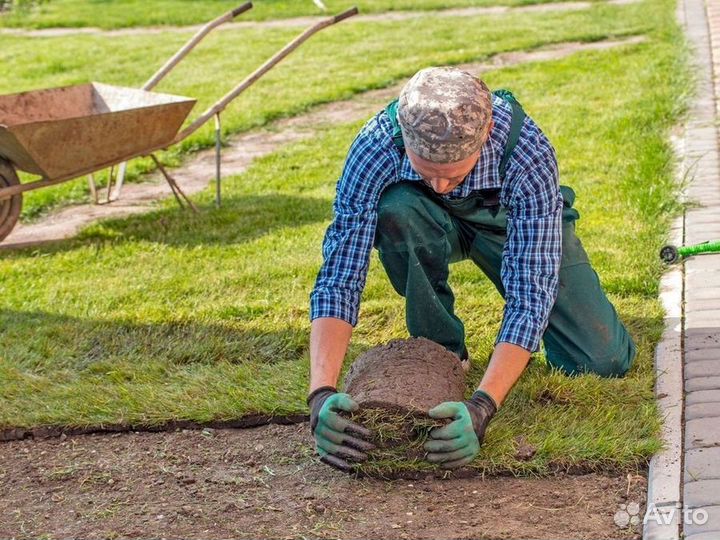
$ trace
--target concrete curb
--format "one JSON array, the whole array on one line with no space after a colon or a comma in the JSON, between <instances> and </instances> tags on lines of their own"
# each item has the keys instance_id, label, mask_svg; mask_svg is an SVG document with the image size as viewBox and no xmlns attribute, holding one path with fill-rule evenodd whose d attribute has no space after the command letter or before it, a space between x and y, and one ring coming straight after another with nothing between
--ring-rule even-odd
<instances>
[{"instance_id":1,"label":"concrete curb","mask_svg":"<svg viewBox=\"0 0 720 540\"><path fill-rule=\"evenodd\" d=\"M664 275L661 282L660 298L666 313L665 318L665 328L655 354L656 385L655 390L658 406L663 419L663 424L661 436L665 448L651 459L648 478L648 510L656 509L655 513L650 512L646 515L656 519L648 519L644 527L643 540L676 540L680 538L680 514L676 509L681 506L681 488L683 433L682 427L683 415L682 323L683 275L682 266L676 266ZM684 222L683 218L679 218L673 226L670 241L676 245L682 245L683 240Z\"/></svg>"}]
</instances>

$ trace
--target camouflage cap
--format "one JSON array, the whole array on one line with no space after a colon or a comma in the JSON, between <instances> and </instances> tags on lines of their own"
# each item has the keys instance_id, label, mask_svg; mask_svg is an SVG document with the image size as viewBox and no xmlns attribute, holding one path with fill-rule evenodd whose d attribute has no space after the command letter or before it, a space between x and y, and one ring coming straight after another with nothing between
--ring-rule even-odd
<instances>
[{"instance_id":1,"label":"camouflage cap","mask_svg":"<svg viewBox=\"0 0 720 540\"><path fill-rule=\"evenodd\" d=\"M491 95L486 85L468 72L453 67L432 67L421 70L406 84L401 92L398 105L398 118L405 145L421 157L436 163L449 163L463 160L479 149L485 142L492 115L492 104Z\"/></svg>"}]
</instances>

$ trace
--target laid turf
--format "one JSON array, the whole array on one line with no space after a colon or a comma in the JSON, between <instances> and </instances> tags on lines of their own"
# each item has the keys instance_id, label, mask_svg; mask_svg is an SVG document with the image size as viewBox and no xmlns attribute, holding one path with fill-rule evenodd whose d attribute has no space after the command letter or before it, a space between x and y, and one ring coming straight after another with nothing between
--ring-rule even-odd
<instances>
[{"instance_id":1,"label":"laid turf","mask_svg":"<svg viewBox=\"0 0 720 540\"><path fill-rule=\"evenodd\" d=\"M34 3L28 0L15 1L21 6L0 15L0 26L34 28L65 27L97 27L107 29L169 25L186 25L204 23L243 4L246 0L206 0L191 2L184 0L114 0L110 2L99 0L43 0ZM323 11L311 0L255 0L253 9L241 15L238 20L265 20L299 16L336 14L355 5L364 13L379 13L398 10L431 10L443 8L494 5L515 5L545 3L541 0L323 0L328 11Z\"/></svg>"},{"instance_id":2,"label":"laid turf","mask_svg":"<svg viewBox=\"0 0 720 540\"><path fill-rule=\"evenodd\" d=\"M321 261L320 242L330 218L334 184L358 124L335 126L311 141L301 142L258 161L247 173L227 180L224 207L215 211L210 190L197 197L203 212L197 216L181 213L169 202L153 214L102 223L86 229L77 239L57 246L0 254L0 426L72 425L83 426L122 422L156 424L173 419L231 419L254 413L288 414L306 411L308 296ZM491 87L510 87L557 147L563 183L574 187L581 218L577 227L605 287L639 346L637 363L625 379L605 380L592 376L569 378L549 372L541 354L537 356L492 424L475 467L484 472L543 473L557 467L634 467L657 451L659 421L653 398L652 352L662 329L662 311L656 295L661 268L656 256L677 206L673 191L671 150L667 141L669 130L682 111L687 83L682 57L683 45L673 21L673 3L655 1L643 24L653 24L648 43L612 51L580 54L561 61L502 69L484 76ZM469 261L454 265L451 278L475 363L467 392L481 377L500 322L502 301L486 278ZM370 347L406 335L403 306L373 255L361 316L347 362ZM537 452L529 461L516 454L520 445L531 445Z\"/></svg>"},{"instance_id":3,"label":"laid turf","mask_svg":"<svg viewBox=\"0 0 720 540\"><path fill-rule=\"evenodd\" d=\"M573 40L588 41L647 32L658 25L662 15L651 2L624 6L601 5L581 11L474 17L419 17L410 21L376 23L347 21L316 36L238 99L222 116L225 133L234 133L265 124L278 117L296 114L315 104L346 98L365 90L382 87L409 76L422 67L479 60L500 52L535 48L544 44ZM124 36L117 37L87 36L40 38L1 37L0 63L4 68L4 76L0 80L0 94L91 81L138 87L181 46L190 34L169 33L160 35ZM198 115L298 33L298 29L244 29L213 34L158 86L156 90L198 98L198 103L190 118ZM23 214L27 219L59 204L87 200L87 181L79 180L52 188L39 190L26 196ZM213 127L211 123L174 149L165 161L177 163L180 154L213 144ZM131 163L130 179L152 166L149 160L136 160ZM402 36L412 36L413 47L404 47Z\"/></svg>"}]
</instances>

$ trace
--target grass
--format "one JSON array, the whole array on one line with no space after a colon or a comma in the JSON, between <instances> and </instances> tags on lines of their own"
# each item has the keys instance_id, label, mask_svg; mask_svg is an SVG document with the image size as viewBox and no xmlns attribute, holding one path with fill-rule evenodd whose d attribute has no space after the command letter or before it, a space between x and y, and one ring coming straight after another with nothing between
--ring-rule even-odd
<instances>
[{"instance_id":1,"label":"grass","mask_svg":"<svg viewBox=\"0 0 720 540\"><path fill-rule=\"evenodd\" d=\"M51 0L37 3L34 7L21 7L0 15L0 26L32 28L71 27L97 27L105 29L169 25L187 25L204 23L244 3L244 0L207 0L192 2L184 0L112 0ZM362 13L378 13L397 10L433 10L443 8L496 5L519 5L543 3L543 0L337 0L324 0L328 12L323 12L310 0L255 0L253 9L241 15L237 20L266 20L300 16L336 14L352 6L357 6Z\"/></svg>"},{"instance_id":2,"label":"grass","mask_svg":"<svg viewBox=\"0 0 720 540\"><path fill-rule=\"evenodd\" d=\"M436 17L420 17L411 21L372 23L347 21L316 36L239 98L222 116L225 133L235 133L266 124L276 118L300 113L313 105L345 98L370 89L383 87L412 75L417 69L431 65L459 63L482 59L500 52L535 48L544 44L574 40L594 41L609 37L644 33L659 25L663 15L646 3L622 6L599 5L586 10L561 13L451 18L452 25L438 26ZM97 80L111 84L139 87L190 35L172 33L164 35L125 36L120 38L97 36L77 36L58 38L27 38L3 36L0 59L5 75L0 81L0 94ZM297 29L246 29L236 32L221 32L211 36L156 89L161 91L198 98L193 118L223 95L230 88L298 33ZM26 196L23 217L32 218L58 205L87 200L87 182L80 180L33 192ZM213 127L211 123L175 148L163 159L176 164L183 154L213 144ZM136 160L131 163L130 178L152 167L149 160ZM398 36L413 35L413 46L398 53ZM303 81L288 85L287 81Z\"/></svg>"},{"instance_id":3,"label":"grass","mask_svg":"<svg viewBox=\"0 0 720 540\"><path fill-rule=\"evenodd\" d=\"M197 216L178 212L170 200L154 213L92 225L74 240L53 246L0 254L0 426L93 425L122 422L152 424L181 419L200 421L232 419L255 413L286 414L304 412L308 369L308 296L321 261L320 242L331 215L334 181L359 124L333 126L312 140L301 142L257 161L245 174L227 180L224 207L214 210L210 190L196 197L203 211ZM605 380L592 376L569 378L550 371L538 354L491 425L475 466L480 472L545 473L558 466L633 468L643 464L659 447L659 420L654 402L652 356L662 328L662 312L657 296L661 267L656 256L676 207L668 132L681 113L688 85L682 55L684 45L673 20L673 3L663 0L650 4L642 25L652 24L649 43L611 51L579 54L564 60L499 70L484 76L491 87L511 87L557 147L563 181L577 191L578 230L604 285L639 346L638 361L625 379ZM468 393L481 377L500 322L502 302L489 281L469 261L454 265L451 278L476 364L470 374ZM360 320L348 356L348 362L370 347L406 335L403 306L373 254ZM520 436L538 450L530 461L514 458Z\"/></svg>"}]
</instances>

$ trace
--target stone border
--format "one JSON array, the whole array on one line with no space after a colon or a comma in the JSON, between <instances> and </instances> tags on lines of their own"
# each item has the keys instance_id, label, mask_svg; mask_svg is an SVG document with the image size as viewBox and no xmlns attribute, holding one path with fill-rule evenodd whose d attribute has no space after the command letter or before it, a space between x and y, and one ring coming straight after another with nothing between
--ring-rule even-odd
<instances>
[{"instance_id":1,"label":"stone border","mask_svg":"<svg viewBox=\"0 0 720 540\"><path fill-rule=\"evenodd\" d=\"M680 516L676 509L682 504L681 483L683 436L682 426L683 420L683 389L682 344L683 327L682 316L683 286L683 268L679 264L662 277L660 298L665 311L665 328L655 354L656 383L655 390L658 407L663 418L663 423L661 436L665 447L651 459L648 476L648 509L651 503L658 512L652 516L660 516L660 520L648 520L643 531L643 540L676 540L680 538ZM670 241L675 245L682 245L684 232L684 218L676 219L671 232Z\"/></svg>"}]
</instances>

